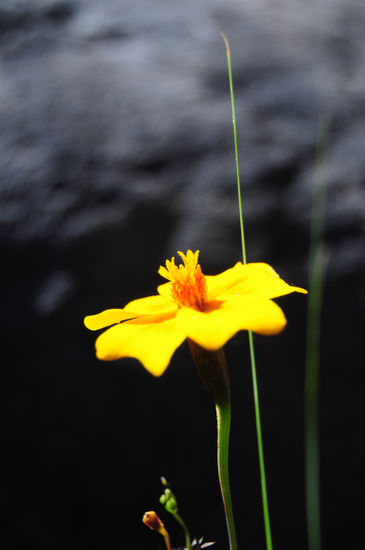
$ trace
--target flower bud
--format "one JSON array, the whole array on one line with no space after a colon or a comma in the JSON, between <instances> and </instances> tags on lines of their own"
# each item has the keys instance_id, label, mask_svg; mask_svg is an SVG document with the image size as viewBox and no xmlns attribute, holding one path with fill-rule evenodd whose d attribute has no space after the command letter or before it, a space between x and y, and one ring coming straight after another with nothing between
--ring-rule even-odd
<instances>
[{"instance_id":1,"label":"flower bud","mask_svg":"<svg viewBox=\"0 0 365 550\"><path fill-rule=\"evenodd\" d=\"M178 504L175 496L170 489L166 488L163 494L160 498L160 503L165 507L166 511L167 511L172 514L176 514L178 511Z\"/></svg>"},{"instance_id":2,"label":"flower bud","mask_svg":"<svg viewBox=\"0 0 365 550\"><path fill-rule=\"evenodd\" d=\"M142 520L144 524L148 526L152 530L156 531L164 537L166 548L166 550L172 550L171 545L170 537L163 523L155 511L150 511L145 513Z\"/></svg>"},{"instance_id":3,"label":"flower bud","mask_svg":"<svg viewBox=\"0 0 365 550\"><path fill-rule=\"evenodd\" d=\"M144 524L148 526L150 529L155 530L161 534L164 529L164 524L156 513L157 512L151 511L147 511L144 515L142 520Z\"/></svg>"}]
</instances>

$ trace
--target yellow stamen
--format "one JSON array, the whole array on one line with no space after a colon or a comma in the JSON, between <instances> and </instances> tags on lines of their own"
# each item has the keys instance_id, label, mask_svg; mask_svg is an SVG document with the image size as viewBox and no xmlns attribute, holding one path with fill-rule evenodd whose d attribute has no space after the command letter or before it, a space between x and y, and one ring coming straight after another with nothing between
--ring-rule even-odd
<instances>
[{"instance_id":1,"label":"yellow stamen","mask_svg":"<svg viewBox=\"0 0 365 550\"><path fill-rule=\"evenodd\" d=\"M171 282L171 297L179 307L190 306L196 307L200 310L204 310L207 302L207 286L205 277L198 262L199 251L193 252L189 249L186 254L179 251L178 253L184 263L177 266L175 264L175 259L173 256L171 261L166 260L166 267L160 266L158 273L167 280Z\"/></svg>"}]
</instances>

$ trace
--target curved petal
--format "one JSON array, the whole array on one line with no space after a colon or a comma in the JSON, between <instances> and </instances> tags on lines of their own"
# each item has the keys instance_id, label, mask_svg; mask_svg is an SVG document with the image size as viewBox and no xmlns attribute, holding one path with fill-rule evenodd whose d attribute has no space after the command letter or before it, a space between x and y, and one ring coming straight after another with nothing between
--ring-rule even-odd
<instances>
[{"instance_id":1,"label":"curved petal","mask_svg":"<svg viewBox=\"0 0 365 550\"><path fill-rule=\"evenodd\" d=\"M283 280L280 277L271 266L265 263L251 263L243 265L239 261L234 267L216 276L206 276L208 291L208 299L224 299L229 296L238 295L244 296L249 294L268 298L274 298L295 292L306 293L308 292L301 288L289 285Z\"/></svg>"},{"instance_id":2,"label":"curved petal","mask_svg":"<svg viewBox=\"0 0 365 550\"><path fill-rule=\"evenodd\" d=\"M132 318L139 317L137 313L130 311L127 312L123 309L109 309L97 314L84 317L84 325L89 329L95 331L123 321L128 320Z\"/></svg>"},{"instance_id":3,"label":"curved petal","mask_svg":"<svg viewBox=\"0 0 365 550\"><path fill-rule=\"evenodd\" d=\"M109 309L95 315L88 316L84 318L84 323L87 328L91 330L97 330L128 320L140 317L146 315L162 315L175 312L177 307L172 301L157 295L134 300L130 302L122 309Z\"/></svg>"},{"instance_id":4,"label":"curved petal","mask_svg":"<svg viewBox=\"0 0 365 550\"><path fill-rule=\"evenodd\" d=\"M286 319L280 307L272 301L258 296L253 297L233 297L224 301L212 301L210 307L204 311L199 311L192 308L182 308L177 315L178 323L182 325L188 337L205 349L215 350L221 347L239 330L251 330L257 333L268 335L277 334L283 330L286 324Z\"/></svg>"},{"instance_id":5,"label":"curved petal","mask_svg":"<svg viewBox=\"0 0 365 550\"><path fill-rule=\"evenodd\" d=\"M143 315L152 314L158 314L171 313L177 310L177 306L172 300L160 295L155 295L146 297L134 300L128 303L123 309L127 311L132 311Z\"/></svg>"},{"instance_id":6,"label":"curved petal","mask_svg":"<svg viewBox=\"0 0 365 550\"><path fill-rule=\"evenodd\" d=\"M158 286L157 289L159 295L167 299L171 302L173 302L172 298L171 297L171 291L172 285L169 281L168 283L164 283Z\"/></svg>"},{"instance_id":7,"label":"curved petal","mask_svg":"<svg viewBox=\"0 0 365 550\"><path fill-rule=\"evenodd\" d=\"M215 298L225 291L229 291L230 289L234 287L238 284L242 283L242 273L241 269L244 265L240 262L237 262L234 267L228 269L221 273L217 275L206 275L207 288L208 296L208 300Z\"/></svg>"},{"instance_id":8,"label":"curved petal","mask_svg":"<svg viewBox=\"0 0 365 550\"><path fill-rule=\"evenodd\" d=\"M106 361L110 361L124 357L132 357L138 359L149 372L155 376L160 376L166 369L174 352L186 338L186 334L183 327L177 323L175 315L165 315L164 317L156 316L154 322L149 322L151 317L142 317L138 319L120 324L110 328L98 337L96 341L96 354L98 358ZM160 322L155 320L160 318Z\"/></svg>"}]
</instances>

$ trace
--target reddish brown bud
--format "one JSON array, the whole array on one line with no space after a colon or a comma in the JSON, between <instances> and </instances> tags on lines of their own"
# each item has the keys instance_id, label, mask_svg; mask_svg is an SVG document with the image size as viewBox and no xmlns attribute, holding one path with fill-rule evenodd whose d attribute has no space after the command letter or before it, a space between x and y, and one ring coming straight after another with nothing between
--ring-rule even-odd
<instances>
[{"instance_id":1,"label":"reddish brown bud","mask_svg":"<svg viewBox=\"0 0 365 550\"><path fill-rule=\"evenodd\" d=\"M156 531L164 537L165 542L166 546L166 550L171 550L171 544L169 535L162 521L154 511L149 511L144 514L142 521L146 525L151 529Z\"/></svg>"},{"instance_id":2,"label":"reddish brown bud","mask_svg":"<svg viewBox=\"0 0 365 550\"><path fill-rule=\"evenodd\" d=\"M164 529L164 525L163 523L157 514L153 511L150 511L145 513L142 520L144 524L148 526L150 529L155 530L161 534Z\"/></svg>"}]
</instances>

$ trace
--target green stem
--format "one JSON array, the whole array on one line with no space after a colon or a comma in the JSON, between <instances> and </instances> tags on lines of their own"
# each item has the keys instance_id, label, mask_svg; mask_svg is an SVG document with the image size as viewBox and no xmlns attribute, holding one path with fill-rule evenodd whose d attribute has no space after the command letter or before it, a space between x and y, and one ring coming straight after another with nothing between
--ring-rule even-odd
<instances>
[{"instance_id":1,"label":"green stem","mask_svg":"<svg viewBox=\"0 0 365 550\"><path fill-rule=\"evenodd\" d=\"M179 514L175 512L176 513L173 513L171 512L174 517L179 524L180 524L184 531L185 537L185 548L186 546L187 550L191 550L191 539L190 534L187 527L185 523Z\"/></svg>"},{"instance_id":2,"label":"green stem","mask_svg":"<svg viewBox=\"0 0 365 550\"><path fill-rule=\"evenodd\" d=\"M262 436L257 379L255 354L252 331L248 331L252 374L256 423L257 441L258 447L260 474L261 482L262 502L265 530L267 550L273 550L272 541L268 501ZM233 130L236 167L237 185L239 207L241 238L242 253L243 259L243 263L246 264L247 260L244 229L242 200L238 156L238 146L236 122L233 83L231 63L230 49L228 41L224 34L222 34L226 46L229 81L232 111Z\"/></svg>"},{"instance_id":3,"label":"green stem","mask_svg":"<svg viewBox=\"0 0 365 550\"><path fill-rule=\"evenodd\" d=\"M230 427L231 417L231 406L230 401L223 404L216 404L217 422L217 451L218 473L226 520L229 537L230 550L237 550L237 543L235 527L233 515L231 494L230 489L228 464L229 448Z\"/></svg>"},{"instance_id":4,"label":"green stem","mask_svg":"<svg viewBox=\"0 0 365 550\"><path fill-rule=\"evenodd\" d=\"M305 444L306 466L306 503L308 544L309 550L320 550L321 544L320 505L320 498L319 433L318 408L319 402L319 380L320 326L324 272L323 247L324 214L325 206L325 175L322 171L327 157L329 125L327 120L320 119L318 124L317 145L316 179L314 184L312 210L309 267L309 290L307 328L306 359L305 388Z\"/></svg>"},{"instance_id":5,"label":"green stem","mask_svg":"<svg viewBox=\"0 0 365 550\"><path fill-rule=\"evenodd\" d=\"M262 498L262 503L265 529L266 543L267 550L273 550L270 522L267 489L264 458L260 411L259 402L258 388L255 356L253 340L253 335L251 331L248 332L251 362L254 399L256 425L257 439L259 460L260 474Z\"/></svg>"},{"instance_id":6,"label":"green stem","mask_svg":"<svg viewBox=\"0 0 365 550\"><path fill-rule=\"evenodd\" d=\"M320 497L319 484L320 480L319 461L319 437L318 414L319 390L319 349L320 317L323 271L323 264L321 248L318 248L317 253L313 260L310 277L307 330L307 349L305 383L305 446L306 468L306 502L308 546L309 550L320 550L321 544L320 515Z\"/></svg>"},{"instance_id":7,"label":"green stem","mask_svg":"<svg viewBox=\"0 0 365 550\"><path fill-rule=\"evenodd\" d=\"M244 265L247 261L245 238L243 215L242 196L241 192L240 173L239 166L237 133L236 122L235 107L234 96L233 81L231 63L231 59L230 48L228 40L225 35L221 33L225 43L227 56L228 72L230 91L231 101L232 117L234 140L235 159L236 167L237 189L239 206L240 222L241 242L243 258Z\"/></svg>"}]
</instances>

